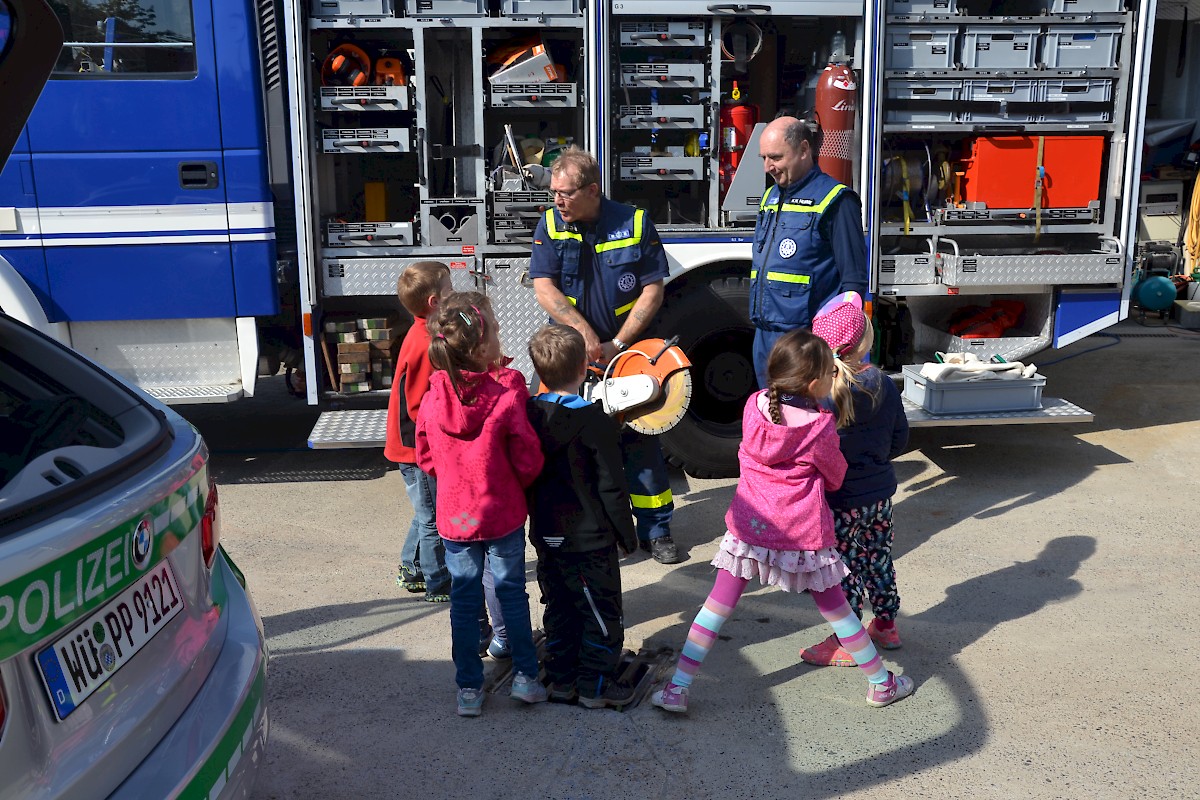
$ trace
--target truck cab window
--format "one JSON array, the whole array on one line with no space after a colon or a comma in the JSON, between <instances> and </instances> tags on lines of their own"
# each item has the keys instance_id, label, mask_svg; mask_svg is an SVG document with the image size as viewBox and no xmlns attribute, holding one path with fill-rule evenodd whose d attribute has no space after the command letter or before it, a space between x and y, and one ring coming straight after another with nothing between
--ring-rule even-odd
<instances>
[{"instance_id":1,"label":"truck cab window","mask_svg":"<svg viewBox=\"0 0 1200 800\"><path fill-rule=\"evenodd\" d=\"M53 78L137 78L190 77L196 74L196 63L191 1L185 0L51 0L50 4L59 18L66 40L53 74Z\"/></svg>"}]
</instances>

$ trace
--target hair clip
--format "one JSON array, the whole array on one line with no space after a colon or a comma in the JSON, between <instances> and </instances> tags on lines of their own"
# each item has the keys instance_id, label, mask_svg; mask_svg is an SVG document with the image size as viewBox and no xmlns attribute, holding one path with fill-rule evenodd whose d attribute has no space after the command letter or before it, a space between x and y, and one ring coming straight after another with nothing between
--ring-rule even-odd
<instances>
[{"instance_id":1,"label":"hair clip","mask_svg":"<svg viewBox=\"0 0 1200 800\"><path fill-rule=\"evenodd\" d=\"M446 341L446 336L442 333L439 332L436 336L439 339Z\"/></svg>"},{"instance_id":2,"label":"hair clip","mask_svg":"<svg viewBox=\"0 0 1200 800\"><path fill-rule=\"evenodd\" d=\"M460 311L459 315L468 327L472 327L473 323L471 319L464 312Z\"/></svg>"}]
</instances>

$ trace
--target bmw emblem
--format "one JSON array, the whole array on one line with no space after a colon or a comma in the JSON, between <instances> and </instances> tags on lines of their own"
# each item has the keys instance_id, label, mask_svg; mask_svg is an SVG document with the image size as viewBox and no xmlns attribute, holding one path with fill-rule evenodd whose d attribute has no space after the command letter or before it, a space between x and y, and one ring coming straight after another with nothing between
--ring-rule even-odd
<instances>
[{"instance_id":1,"label":"bmw emblem","mask_svg":"<svg viewBox=\"0 0 1200 800\"><path fill-rule=\"evenodd\" d=\"M618 280L618 287L621 292L631 292L636 287L637 279L632 273L624 273Z\"/></svg>"},{"instance_id":2,"label":"bmw emblem","mask_svg":"<svg viewBox=\"0 0 1200 800\"><path fill-rule=\"evenodd\" d=\"M791 238L785 238L779 243L778 252L781 258L791 258L797 251L797 244L795 240Z\"/></svg>"},{"instance_id":3,"label":"bmw emblem","mask_svg":"<svg viewBox=\"0 0 1200 800\"><path fill-rule=\"evenodd\" d=\"M146 518L139 523L132 536L132 557L134 565L140 570L145 570L150 561L153 539L150 520Z\"/></svg>"}]
</instances>

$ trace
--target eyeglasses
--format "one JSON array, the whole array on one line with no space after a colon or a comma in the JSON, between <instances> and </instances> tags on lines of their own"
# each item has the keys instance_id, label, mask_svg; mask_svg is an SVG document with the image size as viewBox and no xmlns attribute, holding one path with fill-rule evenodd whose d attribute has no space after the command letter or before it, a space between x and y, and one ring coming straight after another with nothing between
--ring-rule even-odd
<instances>
[{"instance_id":1,"label":"eyeglasses","mask_svg":"<svg viewBox=\"0 0 1200 800\"><path fill-rule=\"evenodd\" d=\"M550 192L555 199L571 200L579 192L587 186L592 184L587 184L568 190L562 190L550 189Z\"/></svg>"}]
</instances>

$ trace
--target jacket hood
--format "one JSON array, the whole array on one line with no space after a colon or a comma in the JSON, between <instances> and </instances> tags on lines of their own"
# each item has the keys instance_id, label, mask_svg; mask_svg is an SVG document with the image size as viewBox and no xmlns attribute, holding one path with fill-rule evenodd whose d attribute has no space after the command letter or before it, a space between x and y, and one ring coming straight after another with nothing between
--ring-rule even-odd
<instances>
[{"instance_id":1,"label":"jacket hood","mask_svg":"<svg viewBox=\"0 0 1200 800\"><path fill-rule=\"evenodd\" d=\"M432 400L437 407L430 410L436 413L430 418L437 421L437 425L447 434L458 438L473 438L479 435L485 423L507 391L497 378L497 373L463 371L464 384L462 401L457 397L448 373L439 369L431 377L431 391L423 401L422 408ZM507 375L502 371L499 375L502 381Z\"/></svg>"},{"instance_id":2,"label":"jacket hood","mask_svg":"<svg viewBox=\"0 0 1200 800\"><path fill-rule=\"evenodd\" d=\"M767 394L764 389L752 396L745 406L741 450L756 462L769 466L796 462L798 454L807 452L824 427L832 421L829 413L818 409L793 406L785 407L785 425L776 425L769 417Z\"/></svg>"},{"instance_id":3,"label":"jacket hood","mask_svg":"<svg viewBox=\"0 0 1200 800\"><path fill-rule=\"evenodd\" d=\"M547 458L568 447L571 442L577 438L586 423L588 414L579 413L579 409L586 409L593 404L575 395L559 395L551 393L545 393L534 397L538 401L533 407L542 419L538 428L543 450Z\"/></svg>"}]
</instances>

